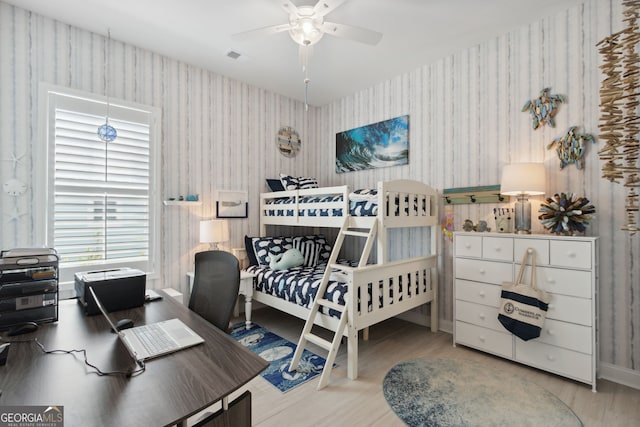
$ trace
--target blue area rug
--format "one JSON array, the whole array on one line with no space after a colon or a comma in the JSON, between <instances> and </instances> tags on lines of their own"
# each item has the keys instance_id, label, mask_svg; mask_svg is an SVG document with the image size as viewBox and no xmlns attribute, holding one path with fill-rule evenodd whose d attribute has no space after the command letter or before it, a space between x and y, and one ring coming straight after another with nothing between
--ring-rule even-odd
<instances>
[{"instance_id":1,"label":"blue area rug","mask_svg":"<svg viewBox=\"0 0 640 427\"><path fill-rule=\"evenodd\" d=\"M473 361L446 359L419 359L397 364L386 375L383 382L383 393L392 410L409 426L432 426L436 427L461 426L555 426L561 427L582 426L581 422L571 409L553 394L533 383L517 376L490 368Z\"/></svg>"},{"instance_id":2,"label":"blue area rug","mask_svg":"<svg viewBox=\"0 0 640 427\"><path fill-rule=\"evenodd\" d=\"M297 345L265 329L254 323L248 331L244 322L233 325L231 337L270 363L269 367L262 372L260 375L282 392L286 392L320 374L324 367L325 359L305 349L301 358L297 371L287 372Z\"/></svg>"}]
</instances>

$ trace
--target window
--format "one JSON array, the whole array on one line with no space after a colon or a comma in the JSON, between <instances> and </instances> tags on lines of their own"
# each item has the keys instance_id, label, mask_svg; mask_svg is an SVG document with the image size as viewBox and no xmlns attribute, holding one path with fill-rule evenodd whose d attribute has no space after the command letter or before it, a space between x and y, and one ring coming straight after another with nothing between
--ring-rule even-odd
<instances>
[{"instance_id":1,"label":"window","mask_svg":"<svg viewBox=\"0 0 640 427\"><path fill-rule=\"evenodd\" d=\"M48 166L46 231L48 246L55 248L60 256L61 291L70 287L74 272L115 268L127 266L152 273L155 254L155 211L159 203L154 197L157 178L154 172L158 143L154 140L157 110L109 100L109 122L117 131L117 138L111 142L105 142L98 138L97 128L106 122L106 101L97 97L47 89L47 162Z\"/></svg>"}]
</instances>

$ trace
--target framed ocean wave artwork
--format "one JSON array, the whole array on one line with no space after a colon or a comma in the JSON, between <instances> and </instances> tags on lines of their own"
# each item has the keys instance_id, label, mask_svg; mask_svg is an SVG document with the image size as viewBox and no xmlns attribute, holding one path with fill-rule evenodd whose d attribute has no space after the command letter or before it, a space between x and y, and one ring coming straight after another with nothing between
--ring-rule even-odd
<instances>
[{"instance_id":1,"label":"framed ocean wave artwork","mask_svg":"<svg viewBox=\"0 0 640 427\"><path fill-rule=\"evenodd\" d=\"M409 146L409 114L341 132L336 134L336 172L339 173L408 164Z\"/></svg>"}]
</instances>

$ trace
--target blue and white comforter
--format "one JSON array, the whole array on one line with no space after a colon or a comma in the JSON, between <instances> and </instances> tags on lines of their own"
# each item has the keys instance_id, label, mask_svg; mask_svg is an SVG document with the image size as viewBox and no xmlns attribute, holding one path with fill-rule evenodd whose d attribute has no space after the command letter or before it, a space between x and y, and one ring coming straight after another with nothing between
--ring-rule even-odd
<instances>
[{"instance_id":1,"label":"blue and white comforter","mask_svg":"<svg viewBox=\"0 0 640 427\"><path fill-rule=\"evenodd\" d=\"M373 189L360 189L354 191L349 194L349 215L363 217L367 216L377 216L378 212L378 201L377 190ZM298 215L309 217L338 217L343 216L342 208L319 208L309 209L304 207L304 204L314 203L343 202L343 195L316 196L299 197L298 201ZM264 216L279 216L286 217L295 215L294 209L296 201L296 197L284 197L270 200L267 204L270 206L264 212ZM418 212L425 213L426 209L425 201L420 202L416 200L411 201L405 197L405 206L404 211L408 214L411 205L413 210L414 214ZM387 204L386 209L393 212L397 217L400 207L400 201L398 197L393 200L387 199Z\"/></svg>"},{"instance_id":2,"label":"blue and white comforter","mask_svg":"<svg viewBox=\"0 0 640 427\"><path fill-rule=\"evenodd\" d=\"M313 267L297 267L286 270L272 270L267 266L250 266L247 271L257 276L256 291L265 293L310 309L322 280L323 275L326 267L326 263L320 263ZM345 304L344 297L348 289L345 283L330 280L324 298L341 305ZM340 260L339 263L357 267L357 262ZM331 317L339 317L340 313L334 310L328 310Z\"/></svg>"},{"instance_id":3,"label":"blue and white comforter","mask_svg":"<svg viewBox=\"0 0 640 427\"><path fill-rule=\"evenodd\" d=\"M299 198L300 207L299 212L299 216L315 217L319 216L324 217L344 216L341 208L331 209L322 208L318 209L306 209L301 205L312 203L343 202L343 195L333 195L331 196L311 196ZM289 205L295 204L295 197L289 197L287 198L279 198L268 202L271 208L265 210L265 216L294 216L294 209L287 209ZM357 201L351 200L349 204L350 215L355 216L376 216L378 211L378 206L376 201Z\"/></svg>"}]
</instances>

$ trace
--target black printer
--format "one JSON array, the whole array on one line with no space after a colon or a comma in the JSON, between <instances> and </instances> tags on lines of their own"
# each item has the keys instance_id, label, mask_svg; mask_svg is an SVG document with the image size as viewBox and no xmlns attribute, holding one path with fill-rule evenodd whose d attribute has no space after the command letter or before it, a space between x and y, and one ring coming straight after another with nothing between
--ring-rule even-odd
<instances>
[{"instance_id":1,"label":"black printer","mask_svg":"<svg viewBox=\"0 0 640 427\"><path fill-rule=\"evenodd\" d=\"M145 301L146 274L140 270L129 268L118 268L109 270L82 272L75 273L75 289L79 304L84 308L85 314L90 315L98 314L100 312L88 288L93 287L94 291L107 310L110 312L142 306Z\"/></svg>"}]
</instances>

